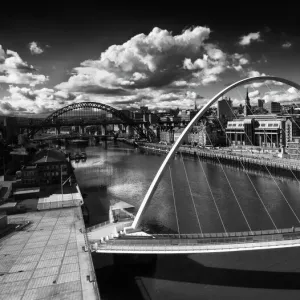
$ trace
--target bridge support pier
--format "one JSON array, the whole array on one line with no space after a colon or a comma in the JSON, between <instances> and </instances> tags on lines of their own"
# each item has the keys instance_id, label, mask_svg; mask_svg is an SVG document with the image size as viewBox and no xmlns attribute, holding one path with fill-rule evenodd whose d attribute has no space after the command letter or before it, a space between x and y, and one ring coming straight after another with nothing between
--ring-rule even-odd
<instances>
[{"instance_id":1,"label":"bridge support pier","mask_svg":"<svg viewBox=\"0 0 300 300\"><path fill-rule=\"evenodd\" d=\"M86 129L84 125L80 125L79 128L79 132L80 134L84 134L85 133L85 129Z\"/></svg>"},{"instance_id":2,"label":"bridge support pier","mask_svg":"<svg viewBox=\"0 0 300 300\"><path fill-rule=\"evenodd\" d=\"M105 125L101 125L101 135L106 136L107 134L107 126Z\"/></svg>"},{"instance_id":3,"label":"bridge support pier","mask_svg":"<svg viewBox=\"0 0 300 300\"><path fill-rule=\"evenodd\" d=\"M60 126L57 126L55 129L55 134L58 135L60 134L61 130Z\"/></svg>"}]
</instances>

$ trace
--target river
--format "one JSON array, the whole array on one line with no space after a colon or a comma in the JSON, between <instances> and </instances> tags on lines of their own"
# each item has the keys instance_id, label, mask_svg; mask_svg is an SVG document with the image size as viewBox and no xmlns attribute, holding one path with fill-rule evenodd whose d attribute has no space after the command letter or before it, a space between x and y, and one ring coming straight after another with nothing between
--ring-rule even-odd
<instances>
[{"instance_id":1,"label":"river","mask_svg":"<svg viewBox=\"0 0 300 300\"><path fill-rule=\"evenodd\" d=\"M249 230L247 222L252 230L274 229L274 225L266 212L265 207L278 228L290 227L299 225L289 206L300 216L299 182L250 173L246 173L240 170L197 160L193 158L182 160L177 156L172 165L172 177L174 189L174 198L169 172L165 173L142 220L143 225L157 232L178 232L175 214L174 201L177 209L179 229L181 233L191 233L200 232L195 206L203 232L223 232L224 228L220 219L215 203L217 204L226 231L240 231ZM207 271L207 277L201 272L201 281L195 272L199 272L197 261L189 256L173 257L169 256L158 259L153 270L149 271L140 266L127 268L121 268L112 266L97 270L100 292L108 299L167 299L215 299L234 298L251 299L255 297L267 299L280 299L286 295L291 299L295 293L300 298L298 290L288 290L282 289L274 291L257 285L248 287L243 284L229 283L219 278L240 278L241 274L218 270ZM77 149L86 152L88 159L84 162L73 163L77 180L82 192L86 195L85 201L90 211L90 226L107 220L109 205L121 200L134 205L137 210L150 184L164 157L159 155L143 153L125 144L109 142L107 150L102 145ZM187 181L184 166L189 180L190 187ZM244 281L250 280L245 273Z\"/></svg>"}]
</instances>

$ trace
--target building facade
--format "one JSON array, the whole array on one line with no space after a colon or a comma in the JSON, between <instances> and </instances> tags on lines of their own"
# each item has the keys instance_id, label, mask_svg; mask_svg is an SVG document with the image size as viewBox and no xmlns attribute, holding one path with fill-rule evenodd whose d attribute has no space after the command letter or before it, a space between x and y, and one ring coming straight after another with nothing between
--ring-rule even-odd
<instances>
[{"instance_id":1,"label":"building facade","mask_svg":"<svg viewBox=\"0 0 300 300\"><path fill-rule=\"evenodd\" d=\"M174 141L174 131L170 129L171 130L164 130L160 131L160 141L167 142L165 143L172 144Z\"/></svg>"},{"instance_id":2,"label":"building facade","mask_svg":"<svg viewBox=\"0 0 300 300\"><path fill-rule=\"evenodd\" d=\"M42 185L53 184L59 184L63 181L67 179L71 174L71 166L69 162L66 158L64 153L56 150L42 150L36 154L33 160L28 165L23 167L21 171L21 180L22 184L35 186L34 185L40 186Z\"/></svg>"},{"instance_id":3,"label":"building facade","mask_svg":"<svg viewBox=\"0 0 300 300\"><path fill-rule=\"evenodd\" d=\"M271 105L270 110L271 113L277 114L281 113L281 104L278 102L271 102L270 105Z\"/></svg>"},{"instance_id":4,"label":"building facade","mask_svg":"<svg viewBox=\"0 0 300 300\"><path fill-rule=\"evenodd\" d=\"M292 122L290 118L286 117L277 117L274 115L257 115L250 118L246 117L228 122L226 129L226 136L228 145L250 145L263 147L278 148L285 147L289 141L291 141L293 136L292 131Z\"/></svg>"},{"instance_id":5,"label":"building facade","mask_svg":"<svg viewBox=\"0 0 300 300\"><path fill-rule=\"evenodd\" d=\"M234 116L232 104L232 100L229 98L230 99L224 98L226 99L219 100L217 104L217 117L220 119L232 120Z\"/></svg>"}]
</instances>

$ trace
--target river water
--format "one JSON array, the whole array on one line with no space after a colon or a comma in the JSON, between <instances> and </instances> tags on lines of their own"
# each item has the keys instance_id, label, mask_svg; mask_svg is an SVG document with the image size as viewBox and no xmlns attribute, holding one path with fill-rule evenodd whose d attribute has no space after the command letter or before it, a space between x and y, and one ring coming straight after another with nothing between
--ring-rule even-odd
<instances>
[{"instance_id":1,"label":"river water","mask_svg":"<svg viewBox=\"0 0 300 300\"><path fill-rule=\"evenodd\" d=\"M177 209L179 229L180 233L211 232L224 232L224 227L228 231L240 231L249 230L249 225L252 230L269 229L274 229L274 225L266 212L265 207L278 228L284 228L300 225L291 209L300 216L299 182L270 177L262 174L246 173L236 169L197 160L193 158L183 160L176 156L171 168L174 191L173 195L169 169L164 175L142 220L144 226L157 232L179 232L175 215L174 202ZM117 269L113 266L97 271L100 291L106 299L220 299L226 298L247 299L254 297L269 299L280 299L286 295L300 297L299 292L294 290L289 290L287 295L285 288L275 292L271 289L247 287L236 284L216 283L215 278L234 275L215 271L209 275L212 281L190 279L189 270L196 272L195 266L196 262L186 256L175 257L169 256L159 260L155 266L155 270L145 270L141 267ZM143 153L125 144L110 142L107 149L102 145L70 150L86 152L88 159L84 162L73 163L77 180L82 192L87 195L85 201L89 209L90 215L90 226L107 220L109 205L119 201L124 201L133 205L137 210L154 176L165 156ZM176 277L169 276L170 270L178 273ZM178 276L181 272L180 264L184 270L182 277ZM173 265L176 260L177 269L173 270ZM196 214L197 212L201 227L200 229ZM223 226L216 205L219 210L224 226Z\"/></svg>"}]
</instances>

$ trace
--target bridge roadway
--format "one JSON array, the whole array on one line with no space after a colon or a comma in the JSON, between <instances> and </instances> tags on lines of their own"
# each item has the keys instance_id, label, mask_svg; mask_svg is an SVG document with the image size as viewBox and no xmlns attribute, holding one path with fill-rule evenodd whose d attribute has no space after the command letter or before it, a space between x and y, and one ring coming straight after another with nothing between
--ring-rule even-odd
<instances>
[{"instance_id":1,"label":"bridge roadway","mask_svg":"<svg viewBox=\"0 0 300 300\"><path fill-rule=\"evenodd\" d=\"M102 242L89 239L92 250L98 253L149 254L178 254L201 253L228 252L237 251L258 250L295 247L300 247L300 227L286 229L245 232L222 233L202 234L190 234L154 235L148 235L144 233L122 234L117 238Z\"/></svg>"}]
</instances>

